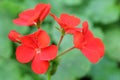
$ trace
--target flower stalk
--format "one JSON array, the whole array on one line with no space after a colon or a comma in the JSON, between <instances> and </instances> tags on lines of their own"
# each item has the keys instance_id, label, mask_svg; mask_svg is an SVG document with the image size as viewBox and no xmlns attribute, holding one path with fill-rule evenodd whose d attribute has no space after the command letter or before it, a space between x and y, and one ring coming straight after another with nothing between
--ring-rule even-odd
<instances>
[{"instance_id":1,"label":"flower stalk","mask_svg":"<svg viewBox=\"0 0 120 80\"><path fill-rule=\"evenodd\" d=\"M57 58L61 56L74 49L76 48L74 47L72 47L60 53L57 57Z\"/></svg>"},{"instance_id":2,"label":"flower stalk","mask_svg":"<svg viewBox=\"0 0 120 80\"><path fill-rule=\"evenodd\" d=\"M62 41L65 35L65 32L62 28L61 30L61 36L57 46L59 47L57 48L59 48Z\"/></svg>"},{"instance_id":3,"label":"flower stalk","mask_svg":"<svg viewBox=\"0 0 120 80\"><path fill-rule=\"evenodd\" d=\"M47 75L47 80L51 80L51 75L49 71Z\"/></svg>"}]
</instances>

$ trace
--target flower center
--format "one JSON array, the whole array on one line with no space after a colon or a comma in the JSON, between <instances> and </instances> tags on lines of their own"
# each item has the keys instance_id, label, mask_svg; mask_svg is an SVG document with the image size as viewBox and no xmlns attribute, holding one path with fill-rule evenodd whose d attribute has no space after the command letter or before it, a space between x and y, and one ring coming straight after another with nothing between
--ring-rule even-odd
<instances>
[{"instance_id":1,"label":"flower center","mask_svg":"<svg viewBox=\"0 0 120 80\"><path fill-rule=\"evenodd\" d=\"M39 48L35 49L35 50L37 54L41 53L41 49Z\"/></svg>"}]
</instances>

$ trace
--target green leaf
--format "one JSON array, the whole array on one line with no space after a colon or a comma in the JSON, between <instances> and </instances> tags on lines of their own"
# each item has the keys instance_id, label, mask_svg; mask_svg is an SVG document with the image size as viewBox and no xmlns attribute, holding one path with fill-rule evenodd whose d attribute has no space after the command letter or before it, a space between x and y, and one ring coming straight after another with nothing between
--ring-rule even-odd
<instances>
[{"instance_id":1,"label":"green leaf","mask_svg":"<svg viewBox=\"0 0 120 80\"><path fill-rule=\"evenodd\" d=\"M95 37L102 39L104 39L104 35L102 30L100 29L102 28L95 28L93 26L91 30Z\"/></svg>"},{"instance_id":2,"label":"green leaf","mask_svg":"<svg viewBox=\"0 0 120 80\"><path fill-rule=\"evenodd\" d=\"M84 54L81 54L79 50L72 50L72 51L66 54L61 57L60 63L58 67L57 72L53 75L52 80L74 80L80 77L82 77L86 75L89 71L91 67L91 63L85 58L86 57L82 55Z\"/></svg>"},{"instance_id":3,"label":"green leaf","mask_svg":"<svg viewBox=\"0 0 120 80\"><path fill-rule=\"evenodd\" d=\"M2 60L2 58L0 58L0 80L21 80L21 76L18 66L16 62L11 60Z\"/></svg>"},{"instance_id":4,"label":"green leaf","mask_svg":"<svg viewBox=\"0 0 120 80\"><path fill-rule=\"evenodd\" d=\"M11 56L12 52L12 47L10 41L7 39L2 37L2 39L0 39L0 45L1 43L0 50L0 56L5 57L7 58Z\"/></svg>"},{"instance_id":5,"label":"green leaf","mask_svg":"<svg viewBox=\"0 0 120 80\"><path fill-rule=\"evenodd\" d=\"M103 60L102 58L102 61L92 67L90 74L91 75L93 80L120 80L120 71L117 67L117 63L116 62L106 58L105 56Z\"/></svg>"},{"instance_id":6,"label":"green leaf","mask_svg":"<svg viewBox=\"0 0 120 80\"><path fill-rule=\"evenodd\" d=\"M82 0L65 0L61 2L65 3L63 4L70 6L74 6L82 4Z\"/></svg>"},{"instance_id":7,"label":"green leaf","mask_svg":"<svg viewBox=\"0 0 120 80\"><path fill-rule=\"evenodd\" d=\"M0 42L1 46L0 47L0 52L1 50L0 55L1 56L7 57L7 58L11 56L13 51L12 52L13 47L11 43L12 41L11 42L8 38L8 34L10 30L15 30L22 34L24 34L29 31L28 27L19 27L14 24L13 23L11 18L7 15L2 15L4 16L0 15L1 19L0 17L0 23L1 21L0 26L0 38L1 36Z\"/></svg>"},{"instance_id":8,"label":"green leaf","mask_svg":"<svg viewBox=\"0 0 120 80\"><path fill-rule=\"evenodd\" d=\"M34 8L39 2L37 0L33 0L29 1L30 0L24 0L23 4L22 4L24 9L26 10L27 9Z\"/></svg>"},{"instance_id":9,"label":"green leaf","mask_svg":"<svg viewBox=\"0 0 120 80\"><path fill-rule=\"evenodd\" d=\"M119 18L119 10L117 5L116 7L116 0L91 0L91 1L88 5L86 9L86 10L85 14L89 17L95 22L97 22L101 23L106 24L117 21Z\"/></svg>"},{"instance_id":10,"label":"green leaf","mask_svg":"<svg viewBox=\"0 0 120 80\"><path fill-rule=\"evenodd\" d=\"M19 12L22 10L22 4L21 6L20 2L18 2L11 0L13 1L3 0L5 1L1 1L0 4L1 10L0 8L1 12L5 15L9 15L9 17L13 17ZM1 16L1 15L0 14L0 16Z\"/></svg>"},{"instance_id":11,"label":"green leaf","mask_svg":"<svg viewBox=\"0 0 120 80\"><path fill-rule=\"evenodd\" d=\"M23 78L23 80L33 80L31 76L29 75L25 75Z\"/></svg>"},{"instance_id":12,"label":"green leaf","mask_svg":"<svg viewBox=\"0 0 120 80\"><path fill-rule=\"evenodd\" d=\"M120 38L120 29L118 28L113 28L115 29L111 29L106 32L105 37L105 41L104 39L105 43L106 49L107 54L110 58L115 60L120 61L120 48L119 50L120 46L120 42L119 44Z\"/></svg>"}]
</instances>

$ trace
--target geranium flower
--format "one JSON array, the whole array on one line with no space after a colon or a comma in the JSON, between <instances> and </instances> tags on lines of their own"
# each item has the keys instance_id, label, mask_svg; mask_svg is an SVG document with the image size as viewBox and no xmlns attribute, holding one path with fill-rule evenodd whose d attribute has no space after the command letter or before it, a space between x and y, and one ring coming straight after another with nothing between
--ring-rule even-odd
<instances>
[{"instance_id":1,"label":"geranium flower","mask_svg":"<svg viewBox=\"0 0 120 80\"><path fill-rule=\"evenodd\" d=\"M26 10L19 14L19 18L18 18L12 21L17 25L22 26L31 26L35 24L38 24L36 23L40 21L40 24L49 13L50 11L50 5L48 4L44 4L40 3L39 5L38 3L34 9L30 9Z\"/></svg>"},{"instance_id":2,"label":"geranium flower","mask_svg":"<svg viewBox=\"0 0 120 80\"><path fill-rule=\"evenodd\" d=\"M60 18L56 17L54 14L50 13L50 14L57 22L61 27L63 29L64 29L65 32L68 33L72 34L76 31L81 31L78 29L81 29L76 27L80 24L80 19L72 15L64 14L66 13L61 14Z\"/></svg>"},{"instance_id":3,"label":"geranium flower","mask_svg":"<svg viewBox=\"0 0 120 80\"><path fill-rule=\"evenodd\" d=\"M8 35L8 37L11 41L16 42L20 42L22 35L16 31L15 30L11 30Z\"/></svg>"},{"instance_id":4,"label":"geranium flower","mask_svg":"<svg viewBox=\"0 0 120 80\"><path fill-rule=\"evenodd\" d=\"M98 62L101 57L103 57L104 53L104 45L100 39L93 36L92 32L88 29L88 22L86 21L84 22L83 22L82 26L84 27L81 29L81 33L80 31L76 31L76 33L74 33L74 46L80 50L81 50L82 53L87 57L90 62L94 63Z\"/></svg>"},{"instance_id":5,"label":"geranium flower","mask_svg":"<svg viewBox=\"0 0 120 80\"><path fill-rule=\"evenodd\" d=\"M51 45L49 46L50 41L50 37L48 35L45 31L39 29L38 31L32 34L25 36L24 35L21 39L21 45L17 47L16 52L16 58L19 62L23 63L27 63L31 61L32 61L32 66L31 66L33 71L37 74L42 74L46 72L49 66L49 61L54 59L56 57L58 49L57 46L53 45Z\"/></svg>"}]
</instances>

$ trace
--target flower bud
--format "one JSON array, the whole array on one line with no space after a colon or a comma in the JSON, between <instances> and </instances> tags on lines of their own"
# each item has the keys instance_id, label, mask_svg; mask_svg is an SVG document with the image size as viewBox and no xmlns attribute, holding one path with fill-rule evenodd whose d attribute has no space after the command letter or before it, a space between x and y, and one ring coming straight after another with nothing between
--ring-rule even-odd
<instances>
[{"instance_id":1,"label":"flower bud","mask_svg":"<svg viewBox=\"0 0 120 80\"><path fill-rule=\"evenodd\" d=\"M22 35L14 30L11 30L8 35L8 37L11 41L16 42L22 42L20 40Z\"/></svg>"}]
</instances>

